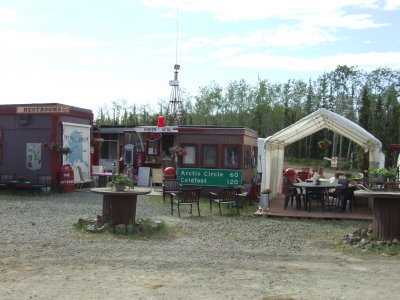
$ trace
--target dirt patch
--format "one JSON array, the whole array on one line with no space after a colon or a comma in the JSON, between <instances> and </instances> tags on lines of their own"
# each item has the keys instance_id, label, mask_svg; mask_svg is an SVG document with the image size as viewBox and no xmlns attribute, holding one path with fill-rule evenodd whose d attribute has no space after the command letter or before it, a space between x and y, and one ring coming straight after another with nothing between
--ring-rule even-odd
<instances>
[{"instance_id":1,"label":"dirt patch","mask_svg":"<svg viewBox=\"0 0 400 300\"><path fill-rule=\"evenodd\" d=\"M187 211L182 211L182 218L170 216L168 203L164 205L161 199L141 198L138 202L138 218L144 216L163 221L177 233L160 238L145 237L137 239L107 234L93 234L76 231L72 224L82 217L96 216L101 210L101 197L83 193L67 197L55 195L35 200L19 199L0 202L0 299L224 299L398 299L400 295L398 285L400 274L400 257L375 254L351 253L343 252L337 244L347 234L369 223L358 221L291 220L276 218L238 216L235 211L223 215L203 213L202 217L190 216Z\"/></svg>"}]
</instances>

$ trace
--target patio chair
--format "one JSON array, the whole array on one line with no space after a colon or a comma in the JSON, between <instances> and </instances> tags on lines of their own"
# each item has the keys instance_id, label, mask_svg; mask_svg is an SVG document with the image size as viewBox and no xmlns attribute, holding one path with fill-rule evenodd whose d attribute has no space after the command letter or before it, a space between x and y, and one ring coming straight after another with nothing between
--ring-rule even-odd
<instances>
[{"instance_id":1,"label":"patio chair","mask_svg":"<svg viewBox=\"0 0 400 300\"><path fill-rule=\"evenodd\" d=\"M219 211L220 215L222 215L221 208L221 204L225 204L234 206L237 210L237 212L240 216L239 208L240 204L238 203L239 199L239 189L235 188L222 188L220 192L216 193L211 192L209 193L210 211L211 214L212 210L212 202L217 203L219 207Z\"/></svg>"},{"instance_id":2,"label":"patio chair","mask_svg":"<svg viewBox=\"0 0 400 300\"><path fill-rule=\"evenodd\" d=\"M171 206L171 215L173 215L173 206L174 202L177 205L178 209L178 215L180 218L180 205L190 205L190 214L192 214L192 204L196 204L198 208L198 214L200 217L200 211L199 204L201 188L194 188L192 189L184 189L177 193L171 193L171 199L172 197ZM178 197L175 200L174 197Z\"/></svg>"},{"instance_id":3,"label":"patio chair","mask_svg":"<svg viewBox=\"0 0 400 300\"><path fill-rule=\"evenodd\" d=\"M301 192L302 193L298 193L297 188L293 186L289 178L285 177L284 176L283 185L283 193L285 194L284 203L284 209L286 209L290 199L291 203L291 206L293 206L293 199L297 200L296 201L296 208L301 208L301 199L302 197L304 201L305 195Z\"/></svg>"},{"instance_id":4,"label":"patio chair","mask_svg":"<svg viewBox=\"0 0 400 300\"><path fill-rule=\"evenodd\" d=\"M326 198L325 190L322 186L321 188L315 188L307 190L305 197L305 209L308 209L309 212L311 208L311 202L314 200L318 201L321 205L322 211L325 211L325 196Z\"/></svg>"},{"instance_id":5,"label":"patio chair","mask_svg":"<svg viewBox=\"0 0 400 300\"><path fill-rule=\"evenodd\" d=\"M4 188L8 186L9 182L14 180L15 178L15 174L1 174L0 179L0 188Z\"/></svg>"},{"instance_id":6,"label":"patio chair","mask_svg":"<svg viewBox=\"0 0 400 300\"><path fill-rule=\"evenodd\" d=\"M32 188L37 189L41 191L44 189L47 192L51 187L52 179L51 175L38 175L37 179L37 183L32 185Z\"/></svg>"},{"instance_id":7,"label":"patio chair","mask_svg":"<svg viewBox=\"0 0 400 300\"><path fill-rule=\"evenodd\" d=\"M162 183L163 195L163 199L165 204L165 196L167 195L171 195L171 193L175 193L175 194L179 193L181 189L180 187L180 183L178 179L164 179ZM171 200L172 202L172 199Z\"/></svg>"}]
</instances>

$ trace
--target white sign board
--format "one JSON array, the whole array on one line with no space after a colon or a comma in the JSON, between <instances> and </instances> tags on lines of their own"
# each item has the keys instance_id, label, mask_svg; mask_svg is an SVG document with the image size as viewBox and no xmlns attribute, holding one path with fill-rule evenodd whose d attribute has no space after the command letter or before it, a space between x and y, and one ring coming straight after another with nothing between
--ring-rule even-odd
<instances>
[{"instance_id":1,"label":"white sign board","mask_svg":"<svg viewBox=\"0 0 400 300\"><path fill-rule=\"evenodd\" d=\"M138 176L138 181L137 185L140 186L149 186L150 184L150 167L139 167Z\"/></svg>"},{"instance_id":2,"label":"white sign board","mask_svg":"<svg viewBox=\"0 0 400 300\"><path fill-rule=\"evenodd\" d=\"M77 168L79 166L81 167L84 181L90 181L90 130L91 126L89 125L63 122L63 147L68 147L71 149L71 153L63 156L63 164L70 164L74 171L74 183L80 182L80 177Z\"/></svg>"}]
</instances>

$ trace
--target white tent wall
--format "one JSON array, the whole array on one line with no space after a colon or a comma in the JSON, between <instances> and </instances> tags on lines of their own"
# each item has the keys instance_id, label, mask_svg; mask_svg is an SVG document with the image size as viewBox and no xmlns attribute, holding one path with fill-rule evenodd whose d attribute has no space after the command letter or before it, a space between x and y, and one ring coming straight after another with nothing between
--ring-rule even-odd
<instances>
[{"instance_id":1,"label":"white tent wall","mask_svg":"<svg viewBox=\"0 0 400 300\"><path fill-rule=\"evenodd\" d=\"M288 145L324 129L330 130L350 139L365 149L365 152L369 152L369 165L373 167L384 167L384 156L382 152L382 143L367 131L353 122L337 114L324 109L319 110L307 116L286 128L267 138L264 143L265 159L263 170L262 183L261 189L270 188L272 196L276 196L279 192L282 180L283 165L284 159L284 148Z\"/></svg>"},{"instance_id":2,"label":"white tent wall","mask_svg":"<svg viewBox=\"0 0 400 300\"><path fill-rule=\"evenodd\" d=\"M258 152L257 163L257 172L259 173L263 173L264 166L265 164L265 150L264 146L266 138L258 138L257 143Z\"/></svg>"}]
</instances>

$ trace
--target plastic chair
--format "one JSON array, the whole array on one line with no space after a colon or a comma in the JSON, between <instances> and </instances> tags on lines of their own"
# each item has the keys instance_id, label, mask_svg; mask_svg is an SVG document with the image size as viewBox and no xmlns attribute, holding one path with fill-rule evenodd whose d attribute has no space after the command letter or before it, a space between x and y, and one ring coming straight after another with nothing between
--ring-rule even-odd
<instances>
[{"instance_id":1,"label":"plastic chair","mask_svg":"<svg viewBox=\"0 0 400 300\"><path fill-rule=\"evenodd\" d=\"M314 200L319 201L321 205L322 211L325 211L325 196L326 198L325 190L322 186L321 188L314 188L307 190L305 197L305 209L308 209L309 212L311 208L311 202Z\"/></svg>"},{"instance_id":2,"label":"plastic chair","mask_svg":"<svg viewBox=\"0 0 400 300\"><path fill-rule=\"evenodd\" d=\"M304 195L303 193L299 193L297 192L297 188L293 186L289 178L285 177L284 176L283 183L283 193L285 194L284 203L284 209L287 209L288 204L290 199L291 203L291 206L293 206L293 199L297 200L296 201L296 208L301 208L301 199L302 197L304 201Z\"/></svg>"}]
</instances>

